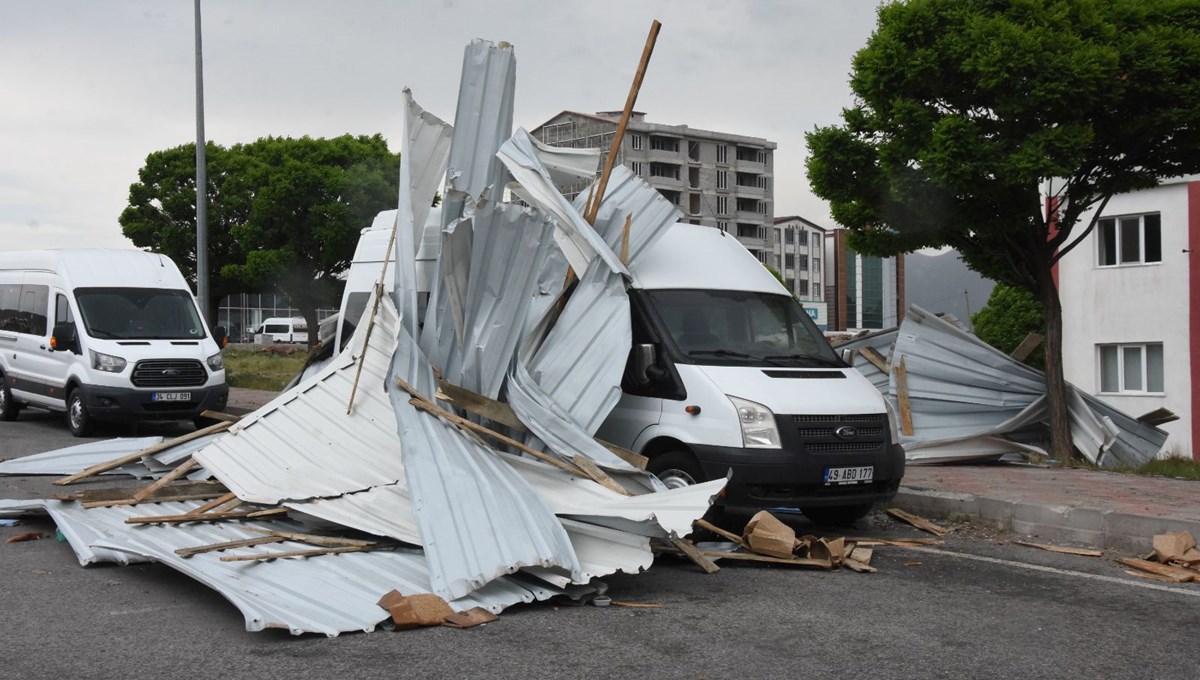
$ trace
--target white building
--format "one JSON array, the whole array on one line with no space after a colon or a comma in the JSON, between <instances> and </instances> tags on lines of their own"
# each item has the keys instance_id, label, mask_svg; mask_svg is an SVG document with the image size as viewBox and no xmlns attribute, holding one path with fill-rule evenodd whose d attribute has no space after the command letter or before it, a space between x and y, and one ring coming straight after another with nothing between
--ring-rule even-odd
<instances>
[{"instance_id":1,"label":"white building","mask_svg":"<svg viewBox=\"0 0 1200 680\"><path fill-rule=\"evenodd\" d=\"M799 216L776 217L768 240L769 264L783 275L786 286L801 303L803 307L822 331L826 330L828 325L828 308L825 299L823 264L825 229Z\"/></svg>"},{"instance_id":2,"label":"white building","mask_svg":"<svg viewBox=\"0 0 1200 680\"><path fill-rule=\"evenodd\" d=\"M1200 360L1194 360L1200 345L1200 219L1200 177L1168 180L1157 188L1115 196L1107 204L1094 231L1058 263L1057 274L1063 309L1065 379L1135 417L1162 407L1172 410L1181 419L1160 426L1170 434L1163 453L1200 458L1200 428L1194 428L1200 403ZM1083 215L1079 225L1089 224L1092 212Z\"/></svg>"}]
</instances>

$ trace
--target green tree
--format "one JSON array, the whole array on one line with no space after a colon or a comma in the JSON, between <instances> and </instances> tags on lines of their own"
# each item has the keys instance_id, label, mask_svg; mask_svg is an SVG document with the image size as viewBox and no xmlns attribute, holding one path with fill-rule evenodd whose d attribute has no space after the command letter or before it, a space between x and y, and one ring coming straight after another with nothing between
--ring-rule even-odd
<instances>
[{"instance_id":1,"label":"green tree","mask_svg":"<svg viewBox=\"0 0 1200 680\"><path fill-rule=\"evenodd\" d=\"M232 263L222 267L222 275L252 289L272 288L283 292L304 317L308 325L310 345L317 339L317 307L336 302L343 283L337 278L350 264L360 233L381 210L394 207L397 199L399 155L390 152L382 136L342 136L330 139L268 137L230 150L245 157L247 184L253 188L247 220L231 228L234 238L245 247L245 264Z\"/></svg>"},{"instance_id":2,"label":"green tree","mask_svg":"<svg viewBox=\"0 0 1200 680\"><path fill-rule=\"evenodd\" d=\"M1044 333L1044 317L1041 303L1030 291L997 283L990 294L987 305L974 314L971 318L975 333L981 340L1010 355L1030 333ZM1045 369L1044 352L1040 346L1026 359L1026 363L1039 369Z\"/></svg>"},{"instance_id":3,"label":"green tree","mask_svg":"<svg viewBox=\"0 0 1200 680\"><path fill-rule=\"evenodd\" d=\"M118 218L123 234L139 247L167 255L175 262L195 290L196 283L196 220L195 143L150 153L139 173L139 181L130 186L129 203ZM239 282L221 275L222 267L244 262L244 252L232 234L232 228L245 222L249 212L250 194L245 185L245 161L239 155L209 141L206 146L207 192L210 301L207 318L215 319L221 297L238 291Z\"/></svg>"},{"instance_id":4,"label":"green tree","mask_svg":"<svg viewBox=\"0 0 1200 680\"><path fill-rule=\"evenodd\" d=\"M881 5L876 30L854 59L850 83L857 102L843 112L843 123L808 132L808 174L815 193L829 201L834 219L849 228L854 249L883 256L946 244L958 249L969 266L988 277L1036 295L1046 320L1046 366L1052 449L1056 456L1072 456L1062 362L1062 309L1051 270L1091 231L1111 195L1154 186L1160 178L1200 172L1200 7L1195 0L914 0ZM1080 222L1089 209L1093 219Z\"/></svg>"}]
</instances>

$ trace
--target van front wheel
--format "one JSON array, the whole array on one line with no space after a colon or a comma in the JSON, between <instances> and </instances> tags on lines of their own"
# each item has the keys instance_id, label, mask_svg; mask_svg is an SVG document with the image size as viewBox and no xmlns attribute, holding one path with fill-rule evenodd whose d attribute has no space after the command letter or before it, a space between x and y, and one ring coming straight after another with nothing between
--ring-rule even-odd
<instances>
[{"instance_id":1,"label":"van front wheel","mask_svg":"<svg viewBox=\"0 0 1200 680\"><path fill-rule=\"evenodd\" d=\"M68 396L67 403L67 422L71 434L76 437L86 437L91 435L94 429L94 422L88 412L84 402L81 388L73 388Z\"/></svg>"},{"instance_id":2,"label":"van front wheel","mask_svg":"<svg viewBox=\"0 0 1200 680\"><path fill-rule=\"evenodd\" d=\"M0 420L5 421L11 421L16 420L20 410L20 406L13 397L6 378L0 373Z\"/></svg>"},{"instance_id":3,"label":"van front wheel","mask_svg":"<svg viewBox=\"0 0 1200 680\"><path fill-rule=\"evenodd\" d=\"M665 452L651 458L646 470L652 473L670 489L680 488L693 485L705 481L699 463L690 452L675 450Z\"/></svg>"}]
</instances>

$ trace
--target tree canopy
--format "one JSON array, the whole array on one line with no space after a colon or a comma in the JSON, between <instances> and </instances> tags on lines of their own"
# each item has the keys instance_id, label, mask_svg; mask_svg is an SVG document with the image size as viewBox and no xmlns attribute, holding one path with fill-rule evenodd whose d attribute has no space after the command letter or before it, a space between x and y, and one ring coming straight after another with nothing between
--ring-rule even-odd
<instances>
[{"instance_id":1,"label":"tree canopy","mask_svg":"<svg viewBox=\"0 0 1200 680\"><path fill-rule=\"evenodd\" d=\"M1041 304L1029 291L998 283L993 289L986 305L972 316L971 320L977 337L1007 354L1011 354L1030 333L1043 333L1045 324ZM1026 363L1042 370L1045 366L1044 353L1040 347L1026 358Z\"/></svg>"},{"instance_id":2,"label":"tree canopy","mask_svg":"<svg viewBox=\"0 0 1200 680\"><path fill-rule=\"evenodd\" d=\"M815 193L829 201L834 219L851 230L850 243L858 251L886 256L923 247L954 246L970 267L992 279L1033 292L1043 305L1047 324L1047 385L1051 408L1052 445L1058 455L1070 455L1061 364L1061 309L1051 268L1089 232L1111 195L1153 186L1161 179L1200 171L1200 3L1192 0L914 0L881 5L876 30L854 59L850 83L857 102L843 112L843 122L808 132L808 174ZM1079 218L1094 208L1093 218L1081 226Z\"/></svg>"},{"instance_id":3,"label":"tree canopy","mask_svg":"<svg viewBox=\"0 0 1200 680\"><path fill-rule=\"evenodd\" d=\"M398 190L398 155L389 152L382 136L342 136L331 139L270 137L226 148L210 142L207 146L209 271L213 317L221 296L244 290L276 290L285 294L306 319L315 339L317 306L335 301L339 292L338 275L348 267L360 233L380 210L394 207ZM130 190L130 203L120 217L124 234L136 245L172 256L190 282L195 282L195 187L194 144L151 153Z\"/></svg>"}]
</instances>

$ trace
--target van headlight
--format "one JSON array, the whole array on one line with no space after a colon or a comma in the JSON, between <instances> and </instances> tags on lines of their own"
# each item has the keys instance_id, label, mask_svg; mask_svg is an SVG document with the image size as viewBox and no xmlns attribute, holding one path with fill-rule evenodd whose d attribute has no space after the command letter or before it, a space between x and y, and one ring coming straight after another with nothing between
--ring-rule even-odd
<instances>
[{"instance_id":1,"label":"van headlight","mask_svg":"<svg viewBox=\"0 0 1200 680\"><path fill-rule=\"evenodd\" d=\"M206 362L210 370L215 373L224 369L224 364L222 355L218 353L207 358Z\"/></svg>"},{"instance_id":2,"label":"van headlight","mask_svg":"<svg viewBox=\"0 0 1200 680\"><path fill-rule=\"evenodd\" d=\"M90 350L90 354L92 362L93 368L100 371L114 373L121 373L125 368L128 362L124 359L119 357Z\"/></svg>"},{"instance_id":3,"label":"van headlight","mask_svg":"<svg viewBox=\"0 0 1200 680\"><path fill-rule=\"evenodd\" d=\"M745 448L781 448L780 438L774 415L769 409L762 405L748 400L726 395L734 405L737 413Z\"/></svg>"},{"instance_id":4,"label":"van headlight","mask_svg":"<svg viewBox=\"0 0 1200 680\"><path fill-rule=\"evenodd\" d=\"M889 398L885 397L883 399L885 406L889 425L892 444L900 444L899 420L894 407Z\"/></svg>"}]
</instances>

